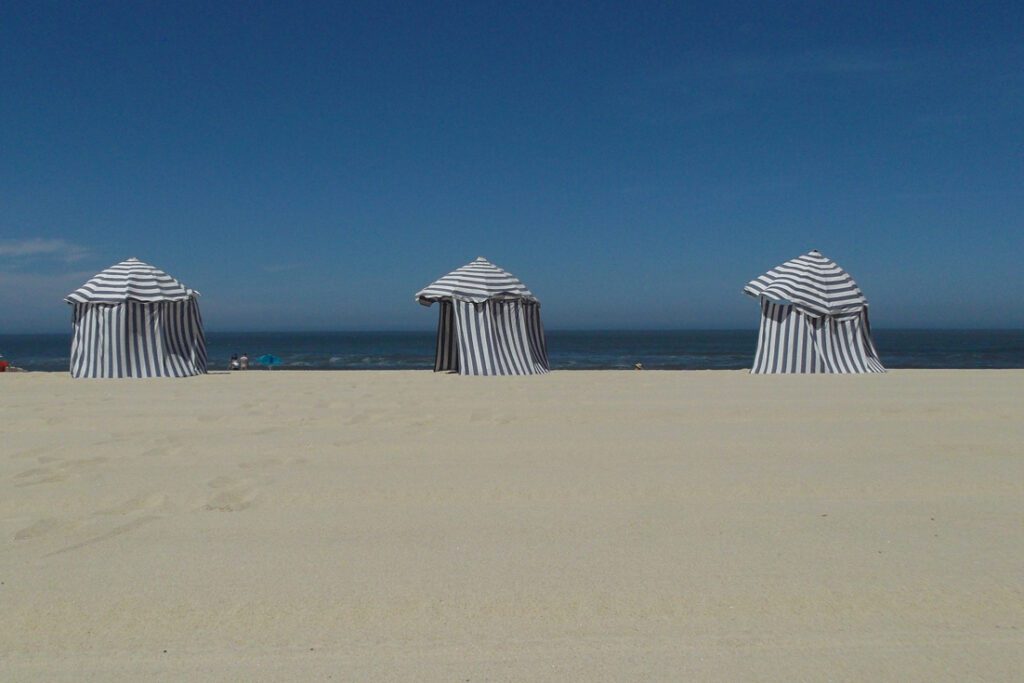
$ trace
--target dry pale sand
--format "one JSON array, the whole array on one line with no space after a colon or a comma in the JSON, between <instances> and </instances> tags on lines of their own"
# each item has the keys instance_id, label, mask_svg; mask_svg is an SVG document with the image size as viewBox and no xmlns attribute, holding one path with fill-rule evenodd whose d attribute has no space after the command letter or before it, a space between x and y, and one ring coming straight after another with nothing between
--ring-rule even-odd
<instances>
[{"instance_id":1,"label":"dry pale sand","mask_svg":"<svg viewBox=\"0 0 1024 683\"><path fill-rule=\"evenodd\" d=\"M1022 680L1024 663L1024 371L897 371L883 376L754 377L742 372L562 372L539 378L480 379L407 372L251 372L184 380L84 381L49 374L0 375L0 681L301 680L650 680L907 681Z\"/></svg>"}]
</instances>

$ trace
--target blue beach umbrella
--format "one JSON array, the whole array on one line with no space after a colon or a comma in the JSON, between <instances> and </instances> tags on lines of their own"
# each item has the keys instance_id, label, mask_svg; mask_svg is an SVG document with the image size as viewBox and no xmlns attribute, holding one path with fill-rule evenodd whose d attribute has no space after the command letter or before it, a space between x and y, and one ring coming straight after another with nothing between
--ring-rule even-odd
<instances>
[{"instance_id":1,"label":"blue beach umbrella","mask_svg":"<svg viewBox=\"0 0 1024 683\"><path fill-rule=\"evenodd\" d=\"M282 362L280 358L274 355L270 354L265 354L256 359L256 362L267 367L271 370L274 365L278 365Z\"/></svg>"}]
</instances>

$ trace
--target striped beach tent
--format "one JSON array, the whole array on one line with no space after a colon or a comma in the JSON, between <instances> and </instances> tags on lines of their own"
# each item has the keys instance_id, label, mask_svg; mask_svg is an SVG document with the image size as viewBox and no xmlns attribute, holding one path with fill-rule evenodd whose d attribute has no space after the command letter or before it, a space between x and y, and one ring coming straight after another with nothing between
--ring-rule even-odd
<instances>
[{"instance_id":1,"label":"striped beach tent","mask_svg":"<svg viewBox=\"0 0 1024 683\"><path fill-rule=\"evenodd\" d=\"M547 351L540 316L540 303L518 278L480 257L442 277L416 294L415 299L424 306L440 303L434 371L457 372L462 375L528 375L548 373Z\"/></svg>"},{"instance_id":2,"label":"striped beach tent","mask_svg":"<svg viewBox=\"0 0 1024 683\"><path fill-rule=\"evenodd\" d=\"M206 345L196 292L160 270L135 258L131 258L101 272L65 298L73 308L73 335L71 348L70 371L74 378L181 377L204 374L207 367Z\"/></svg>"},{"instance_id":3,"label":"striped beach tent","mask_svg":"<svg viewBox=\"0 0 1024 683\"><path fill-rule=\"evenodd\" d=\"M872 339L868 317L868 302L852 277L839 266L816 250L790 260L749 282L743 290L747 294L760 300L761 322L752 374L791 373L872 373L885 372Z\"/></svg>"}]
</instances>

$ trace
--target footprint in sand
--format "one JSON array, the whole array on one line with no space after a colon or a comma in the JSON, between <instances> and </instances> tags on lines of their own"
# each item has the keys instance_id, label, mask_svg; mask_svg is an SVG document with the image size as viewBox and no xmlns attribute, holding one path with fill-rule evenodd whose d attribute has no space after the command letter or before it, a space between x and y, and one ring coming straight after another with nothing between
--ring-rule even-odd
<instances>
[{"instance_id":1,"label":"footprint in sand","mask_svg":"<svg viewBox=\"0 0 1024 683\"><path fill-rule=\"evenodd\" d=\"M114 515L121 516L145 510L161 510L170 511L174 507L166 495L157 493L146 496L140 496L129 499L117 505L96 511L94 514L99 515Z\"/></svg>"},{"instance_id":2,"label":"footprint in sand","mask_svg":"<svg viewBox=\"0 0 1024 683\"><path fill-rule=\"evenodd\" d=\"M27 479L34 476L33 479L20 482L14 485L20 488L42 484L59 482L65 480L67 476L48 468L34 468L15 475L16 479Z\"/></svg>"},{"instance_id":3,"label":"footprint in sand","mask_svg":"<svg viewBox=\"0 0 1024 683\"><path fill-rule=\"evenodd\" d=\"M58 482L66 480L68 472L83 470L108 461L108 457L98 456L97 457L74 460L59 461L55 460L53 466L32 468L14 475L14 479L27 480L15 485L19 487L23 487L46 483Z\"/></svg>"},{"instance_id":4,"label":"footprint in sand","mask_svg":"<svg viewBox=\"0 0 1024 683\"><path fill-rule=\"evenodd\" d=\"M215 496L202 507L205 511L235 512L245 510L251 506L257 494L256 489L243 489L224 491Z\"/></svg>"},{"instance_id":5,"label":"footprint in sand","mask_svg":"<svg viewBox=\"0 0 1024 683\"><path fill-rule=\"evenodd\" d=\"M208 486L221 491L207 502L201 509L211 511L234 512L244 510L251 506L257 494L257 490L252 485L252 480L246 479L235 479L225 476L220 476L208 482Z\"/></svg>"},{"instance_id":6,"label":"footprint in sand","mask_svg":"<svg viewBox=\"0 0 1024 683\"><path fill-rule=\"evenodd\" d=\"M172 448L181 446L183 442L182 438L174 435L167 435L160 439L160 442L167 446Z\"/></svg>"},{"instance_id":7,"label":"footprint in sand","mask_svg":"<svg viewBox=\"0 0 1024 683\"><path fill-rule=\"evenodd\" d=\"M418 432L433 431L433 429L438 423L438 417L432 414L423 414L411 420L407 426L406 431L413 431Z\"/></svg>"},{"instance_id":8,"label":"footprint in sand","mask_svg":"<svg viewBox=\"0 0 1024 683\"><path fill-rule=\"evenodd\" d=\"M47 554L47 557L75 550L97 543L125 534L143 525L159 519L158 515L149 515L137 518L122 525L116 527L102 534L88 538L78 543L68 546Z\"/></svg>"},{"instance_id":9,"label":"footprint in sand","mask_svg":"<svg viewBox=\"0 0 1024 683\"><path fill-rule=\"evenodd\" d=\"M109 458L102 456L95 456L97 457L74 460L69 460L60 465L59 464L60 469L83 469L107 462Z\"/></svg>"},{"instance_id":10,"label":"footprint in sand","mask_svg":"<svg viewBox=\"0 0 1024 683\"><path fill-rule=\"evenodd\" d=\"M364 424L370 420L370 415L365 412L357 412L349 415L347 419L343 420L343 424L354 425Z\"/></svg>"},{"instance_id":11,"label":"footprint in sand","mask_svg":"<svg viewBox=\"0 0 1024 683\"><path fill-rule=\"evenodd\" d=\"M67 525L60 520L55 518L44 518L36 521L28 527L20 530L14 534L14 540L19 541L40 537Z\"/></svg>"},{"instance_id":12,"label":"footprint in sand","mask_svg":"<svg viewBox=\"0 0 1024 683\"><path fill-rule=\"evenodd\" d=\"M37 447L24 450L14 454L12 457L17 458L22 458L31 457L38 454L42 453L46 453L52 450L52 449L44 447Z\"/></svg>"},{"instance_id":13,"label":"footprint in sand","mask_svg":"<svg viewBox=\"0 0 1024 683\"><path fill-rule=\"evenodd\" d=\"M32 468L28 470L23 471L13 476L18 479L47 474L53 471L48 468L41 468Z\"/></svg>"},{"instance_id":14,"label":"footprint in sand","mask_svg":"<svg viewBox=\"0 0 1024 683\"><path fill-rule=\"evenodd\" d=\"M276 466L281 464L281 460L274 458L268 458L270 459L257 460L239 463L238 467L245 470L258 469L262 469ZM213 482L211 482L209 486L213 486ZM222 476L217 479L224 479Z\"/></svg>"}]
</instances>

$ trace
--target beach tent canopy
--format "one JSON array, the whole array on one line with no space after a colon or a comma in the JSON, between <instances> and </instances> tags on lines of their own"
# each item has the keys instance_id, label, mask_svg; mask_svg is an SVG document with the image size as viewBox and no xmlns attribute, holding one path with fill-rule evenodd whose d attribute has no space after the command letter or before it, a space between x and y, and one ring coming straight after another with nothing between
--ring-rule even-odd
<instances>
[{"instance_id":1,"label":"beach tent canopy","mask_svg":"<svg viewBox=\"0 0 1024 683\"><path fill-rule=\"evenodd\" d=\"M744 288L745 293L761 301L761 321L758 344L752 372L756 374L787 373L855 373L884 372L870 332L867 300L851 276L837 264L816 250L790 260L749 282Z\"/></svg>"},{"instance_id":2,"label":"beach tent canopy","mask_svg":"<svg viewBox=\"0 0 1024 683\"><path fill-rule=\"evenodd\" d=\"M518 278L496 266L483 257L479 257L472 262L463 266L440 278L417 293L416 300L423 305L428 306L437 301L446 300L456 300L481 303L491 299L519 299L532 302L539 302L536 298Z\"/></svg>"},{"instance_id":3,"label":"beach tent canopy","mask_svg":"<svg viewBox=\"0 0 1024 683\"><path fill-rule=\"evenodd\" d=\"M205 373L207 363L205 337L197 300L199 294L157 268L133 257L101 272L65 298L73 308L73 335L71 351L71 374L75 377L181 377Z\"/></svg>"},{"instance_id":4,"label":"beach tent canopy","mask_svg":"<svg viewBox=\"0 0 1024 683\"><path fill-rule=\"evenodd\" d=\"M143 302L180 301L199 296L198 292L187 287L161 270L135 258L130 258L99 273L66 297L65 301L71 304L82 304L95 303L118 304L131 300Z\"/></svg>"},{"instance_id":5,"label":"beach tent canopy","mask_svg":"<svg viewBox=\"0 0 1024 683\"><path fill-rule=\"evenodd\" d=\"M436 302L440 304L435 363L435 371L451 371L466 375L518 375L541 374L548 372L548 360L538 300L520 280L481 257L451 272L418 292L415 297L420 304L429 306Z\"/></svg>"},{"instance_id":6,"label":"beach tent canopy","mask_svg":"<svg viewBox=\"0 0 1024 683\"><path fill-rule=\"evenodd\" d=\"M755 297L764 297L777 303L792 305L806 314L814 316L855 314L868 306L868 302L852 277L839 266L816 250L790 260L748 283L744 289L745 293Z\"/></svg>"}]
</instances>

